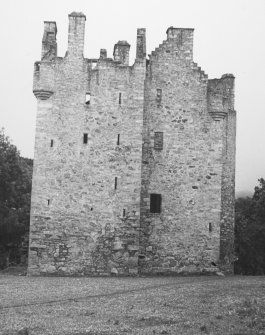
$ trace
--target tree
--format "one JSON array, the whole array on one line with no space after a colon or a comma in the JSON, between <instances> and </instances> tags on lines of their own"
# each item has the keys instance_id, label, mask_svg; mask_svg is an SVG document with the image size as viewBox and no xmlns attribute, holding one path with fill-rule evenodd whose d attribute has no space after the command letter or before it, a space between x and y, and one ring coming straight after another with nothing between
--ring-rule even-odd
<instances>
[{"instance_id":1,"label":"tree","mask_svg":"<svg viewBox=\"0 0 265 335\"><path fill-rule=\"evenodd\" d=\"M23 237L29 230L30 204L31 183L32 175L32 170L33 160L21 157L16 147L10 141L2 129L0 132L0 255L0 267L6 266L9 261L16 263L20 261L20 254L19 249Z\"/></svg>"},{"instance_id":2,"label":"tree","mask_svg":"<svg viewBox=\"0 0 265 335\"><path fill-rule=\"evenodd\" d=\"M253 197L241 198L236 200L236 209L235 232L235 250L239 260L235 263L235 272L245 274L258 275L265 274L265 181L262 177L259 181L259 186L256 186Z\"/></svg>"}]
</instances>

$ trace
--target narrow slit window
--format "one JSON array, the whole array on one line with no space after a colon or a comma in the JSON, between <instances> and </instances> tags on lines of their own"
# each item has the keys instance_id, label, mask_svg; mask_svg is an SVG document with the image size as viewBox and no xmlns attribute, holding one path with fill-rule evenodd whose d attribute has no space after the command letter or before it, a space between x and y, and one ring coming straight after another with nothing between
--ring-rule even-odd
<instances>
[{"instance_id":1,"label":"narrow slit window","mask_svg":"<svg viewBox=\"0 0 265 335\"><path fill-rule=\"evenodd\" d=\"M212 232L213 228L212 227L212 223L209 223L209 232Z\"/></svg>"},{"instance_id":2,"label":"narrow slit window","mask_svg":"<svg viewBox=\"0 0 265 335\"><path fill-rule=\"evenodd\" d=\"M85 133L83 135L83 143L86 144L88 143L88 135L89 134Z\"/></svg>"},{"instance_id":3,"label":"narrow slit window","mask_svg":"<svg viewBox=\"0 0 265 335\"><path fill-rule=\"evenodd\" d=\"M51 147L53 147L54 143L53 139L51 139L50 146Z\"/></svg>"},{"instance_id":4,"label":"narrow slit window","mask_svg":"<svg viewBox=\"0 0 265 335\"><path fill-rule=\"evenodd\" d=\"M161 213L161 208L162 198L161 194L150 194L150 212L153 213Z\"/></svg>"},{"instance_id":5,"label":"narrow slit window","mask_svg":"<svg viewBox=\"0 0 265 335\"><path fill-rule=\"evenodd\" d=\"M115 183L114 187L115 185L115 191L117 188L117 179L119 178L115 177Z\"/></svg>"},{"instance_id":6,"label":"narrow slit window","mask_svg":"<svg viewBox=\"0 0 265 335\"><path fill-rule=\"evenodd\" d=\"M120 134L118 134L117 137L117 145L120 145Z\"/></svg>"},{"instance_id":7,"label":"narrow slit window","mask_svg":"<svg viewBox=\"0 0 265 335\"><path fill-rule=\"evenodd\" d=\"M47 200L47 204L49 207L50 203L50 199Z\"/></svg>"},{"instance_id":8,"label":"narrow slit window","mask_svg":"<svg viewBox=\"0 0 265 335\"><path fill-rule=\"evenodd\" d=\"M126 211L125 213L125 209L123 209L123 217L125 217Z\"/></svg>"},{"instance_id":9,"label":"narrow slit window","mask_svg":"<svg viewBox=\"0 0 265 335\"><path fill-rule=\"evenodd\" d=\"M34 69L36 72L40 70L40 62L35 62L34 67Z\"/></svg>"},{"instance_id":10,"label":"narrow slit window","mask_svg":"<svg viewBox=\"0 0 265 335\"><path fill-rule=\"evenodd\" d=\"M156 101L159 103L161 103L162 99L162 89L157 89Z\"/></svg>"},{"instance_id":11,"label":"narrow slit window","mask_svg":"<svg viewBox=\"0 0 265 335\"><path fill-rule=\"evenodd\" d=\"M91 94L90 93L86 93L86 98L85 96L86 103L85 101L86 105L90 105Z\"/></svg>"},{"instance_id":12,"label":"narrow slit window","mask_svg":"<svg viewBox=\"0 0 265 335\"><path fill-rule=\"evenodd\" d=\"M163 132L155 132L154 135L154 149L157 150L163 150Z\"/></svg>"},{"instance_id":13,"label":"narrow slit window","mask_svg":"<svg viewBox=\"0 0 265 335\"><path fill-rule=\"evenodd\" d=\"M119 105L121 105L121 93L119 93Z\"/></svg>"}]
</instances>

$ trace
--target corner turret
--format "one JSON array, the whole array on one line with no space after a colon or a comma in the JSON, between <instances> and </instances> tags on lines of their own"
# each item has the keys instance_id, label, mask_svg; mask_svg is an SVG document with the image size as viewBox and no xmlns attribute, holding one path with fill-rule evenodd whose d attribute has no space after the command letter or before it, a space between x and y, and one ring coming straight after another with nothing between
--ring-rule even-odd
<instances>
[{"instance_id":1,"label":"corner turret","mask_svg":"<svg viewBox=\"0 0 265 335\"><path fill-rule=\"evenodd\" d=\"M57 55L57 43L56 39L57 29L56 22L52 21L44 21L44 30L42 42L41 61L35 62L34 67L34 71L33 92L35 96L38 100L47 100L53 95L54 91L54 71L51 63L56 59Z\"/></svg>"},{"instance_id":2,"label":"corner turret","mask_svg":"<svg viewBox=\"0 0 265 335\"><path fill-rule=\"evenodd\" d=\"M207 98L208 110L213 119L218 121L222 119L227 115L228 111L234 109L234 81L235 77L231 74L225 74L219 79L214 79L208 80L207 94Z\"/></svg>"}]
</instances>

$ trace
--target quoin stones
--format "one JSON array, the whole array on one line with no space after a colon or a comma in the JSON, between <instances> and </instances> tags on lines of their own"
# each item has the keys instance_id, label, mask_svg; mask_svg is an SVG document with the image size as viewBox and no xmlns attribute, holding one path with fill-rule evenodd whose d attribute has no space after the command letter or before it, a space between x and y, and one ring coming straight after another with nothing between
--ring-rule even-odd
<instances>
[{"instance_id":1,"label":"quoin stones","mask_svg":"<svg viewBox=\"0 0 265 335\"><path fill-rule=\"evenodd\" d=\"M199 273L222 270L228 273L233 273L234 188L235 166L235 134L236 114L234 110L234 75L226 74L219 79L210 79L193 60L193 29L169 27L167 31L167 38L147 58L145 28L137 29L136 57L133 65L129 65L130 44L122 39L114 45L113 58L108 57L106 49L101 49L98 58L88 59L83 57L84 37L86 17L83 13L72 12L69 16L68 49L64 57L57 57L56 23L48 21L44 23L41 60L35 63L33 92L38 100L31 210L30 238L28 275L121 275Z\"/></svg>"}]
</instances>

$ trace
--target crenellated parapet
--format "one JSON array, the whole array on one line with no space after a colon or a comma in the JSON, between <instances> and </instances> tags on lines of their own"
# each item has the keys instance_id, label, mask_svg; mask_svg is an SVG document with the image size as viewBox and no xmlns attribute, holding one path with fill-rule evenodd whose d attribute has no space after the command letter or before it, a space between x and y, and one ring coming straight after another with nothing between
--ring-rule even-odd
<instances>
[{"instance_id":1,"label":"crenellated parapet","mask_svg":"<svg viewBox=\"0 0 265 335\"><path fill-rule=\"evenodd\" d=\"M231 74L225 74L219 79L212 79L208 81L207 92L207 102L209 114L211 115L214 120L219 120L223 119L227 115L228 111L234 109L234 76Z\"/></svg>"},{"instance_id":2,"label":"crenellated parapet","mask_svg":"<svg viewBox=\"0 0 265 335\"><path fill-rule=\"evenodd\" d=\"M93 70L97 71L106 67L122 68L129 67L129 59L130 45L127 41L121 40L114 45L113 58L107 58L107 49L101 49L99 58L85 59L83 55L84 48L85 28L86 16L81 12L73 12L68 15L69 19L68 40L68 47L64 58L57 57L57 39L56 41L57 29L56 22L52 21L44 21L44 30L42 42L41 61L35 62L34 67L33 93L38 100L48 100L55 92L56 73L62 64L79 64L80 69L87 65L88 72ZM138 65L142 66L145 65L146 53L146 45L145 28L139 28L137 31L137 35L136 60L133 69L138 68Z\"/></svg>"}]
</instances>

